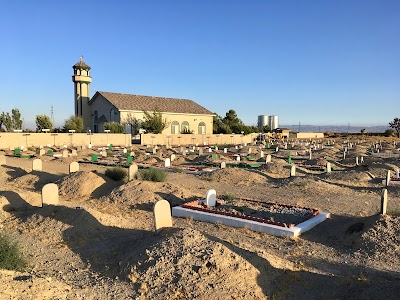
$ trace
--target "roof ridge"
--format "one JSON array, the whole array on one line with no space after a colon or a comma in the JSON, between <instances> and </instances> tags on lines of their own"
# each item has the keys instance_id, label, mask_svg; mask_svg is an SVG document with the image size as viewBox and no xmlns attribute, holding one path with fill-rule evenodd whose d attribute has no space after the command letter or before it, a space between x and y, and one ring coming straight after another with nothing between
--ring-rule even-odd
<instances>
[{"instance_id":1,"label":"roof ridge","mask_svg":"<svg viewBox=\"0 0 400 300\"><path fill-rule=\"evenodd\" d=\"M190 101L194 102L194 100L185 98L165 97L166 96L152 96L148 95L132 94L122 93L114 92L98 91L96 92L103 93L115 94L122 95L132 96L147 97L157 98L172 99L183 100Z\"/></svg>"}]
</instances>

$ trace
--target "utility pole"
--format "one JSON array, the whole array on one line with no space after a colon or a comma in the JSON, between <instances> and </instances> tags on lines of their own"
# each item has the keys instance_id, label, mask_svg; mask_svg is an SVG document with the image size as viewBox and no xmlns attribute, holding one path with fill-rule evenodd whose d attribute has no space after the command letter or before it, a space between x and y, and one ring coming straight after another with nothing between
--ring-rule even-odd
<instances>
[{"instance_id":1,"label":"utility pole","mask_svg":"<svg viewBox=\"0 0 400 300\"><path fill-rule=\"evenodd\" d=\"M54 126L54 115L53 106L51 106L51 121L53 124Z\"/></svg>"}]
</instances>

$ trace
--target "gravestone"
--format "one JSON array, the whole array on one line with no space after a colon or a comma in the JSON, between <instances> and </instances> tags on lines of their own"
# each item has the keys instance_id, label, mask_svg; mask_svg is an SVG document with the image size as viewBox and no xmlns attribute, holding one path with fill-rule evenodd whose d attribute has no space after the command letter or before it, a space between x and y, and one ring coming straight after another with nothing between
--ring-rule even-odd
<instances>
[{"instance_id":1,"label":"gravestone","mask_svg":"<svg viewBox=\"0 0 400 300\"><path fill-rule=\"evenodd\" d=\"M279 147L276 147L275 153L276 152L278 152L279 151Z\"/></svg>"},{"instance_id":2,"label":"gravestone","mask_svg":"<svg viewBox=\"0 0 400 300\"><path fill-rule=\"evenodd\" d=\"M172 154L170 158L171 162L175 160L176 157L175 154Z\"/></svg>"},{"instance_id":3,"label":"gravestone","mask_svg":"<svg viewBox=\"0 0 400 300\"><path fill-rule=\"evenodd\" d=\"M67 158L68 156L68 150L63 150L62 152L62 156L63 158Z\"/></svg>"},{"instance_id":4,"label":"gravestone","mask_svg":"<svg viewBox=\"0 0 400 300\"><path fill-rule=\"evenodd\" d=\"M138 166L135 164L133 164L129 166L128 173L128 180L130 181L134 179L135 179L135 178L138 173Z\"/></svg>"},{"instance_id":5,"label":"gravestone","mask_svg":"<svg viewBox=\"0 0 400 300\"><path fill-rule=\"evenodd\" d=\"M42 189L42 193L41 197L42 201L42 206L45 205L58 205L59 201L58 187L57 185L53 183L49 183L49 184L44 185Z\"/></svg>"},{"instance_id":6,"label":"gravestone","mask_svg":"<svg viewBox=\"0 0 400 300\"><path fill-rule=\"evenodd\" d=\"M125 154L127 154L127 149L125 147L123 150L124 155Z\"/></svg>"},{"instance_id":7,"label":"gravestone","mask_svg":"<svg viewBox=\"0 0 400 300\"><path fill-rule=\"evenodd\" d=\"M271 156L269 153L266 158L266 163L271 162Z\"/></svg>"},{"instance_id":8,"label":"gravestone","mask_svg":"<svg viewBox=\"0 0 400 300\"><path fill-rule=\"evenodd\" d=\"M91 149L92 148L92 144L89 144L88 147L88 149ZM82 146L83 150L85 146Z\"/></svg>"},{"instance_id":9,"label":"gravestone","mask_svg":"<svg viewBox=\"0 0 400 300\"><path fill-rule=\"evenodd\" d=\"M260 158L264 158L264 151L260 151Z\"/></svg>"},{"instance_id":10,"label":"gravestone","mask_svg":"<svg viewBox=\"0 0 400 300\"><path fill-rule=\"evenodd\" d=\"M228 149L226 148L224 148L223 151L223 153L227 153Z\"/></svg>"},{"instance_id":11,"label":"gravestone","mask_svg":"<svg viewBox=\"0 0 400 300\"><path fill-rule=\"evenodd\" d=\"M390 181L391 171L389 170L387 171L386 182L386 187L388 187L390 183Z\"/></svg>"},{"instance_id":12,"label":"gravestone","mask_svg":"<svg viewBox=\"0 0 400 300\"><path fill-rule=\"evenodd\" d=\"M185 156L186 156L187 153L186 150L187 149L183 150L182 155Z\"/></svg>"},{"instance_id":13,"label":"gravestone","mask_svg":"<svg viewBox=\"0 0 400 300\"><path fill-rule=\"evenodd\" d=\"M91 157L91 161L93 162L97 162L98 161L98 157L97 154L92 154Z\"/></svg>"},{"instance_id":14,"label":"gravestone","mask_svg":"<svg viewBox=\"0 0 400 300\"><path fill-rule=\"evenodd\" d=\"M21 153L21 149L17 148L15 149L14 150L14 155L20 155Z\"/></svg>"},{"instance_id":15,"label":"gravestone","mask_svg":"<svg viewBox=\"0 0 400 300\"><path fill-rule=\"evenodd\" d=\"M236 158L237 161L240 161L241 160L240 155L237 155Z\"/></svg>"},{"instance_id":16,"label":"gravestone","mask_svg":"<svg viewBox=\"0 0 400 300\"><path fill-rule=\"evenodd\" d=\"M362 156L361 156L360 161L361 165L364 161L364 157Z\"/></svg>"},{"instance_id":17,"label":"gravestone","mask_svg":"<svg viewBox=\"0 0 400 300\"><path fill-rule=\"evenodd\" d=\"M220 168L222 169L226 168L226 162L224 161L222 162L221 163Z\"/></svg>"},{"instance_id":18,"label":"gravestone","mask_svg":"<svg viewBox=\"0 0 400 300\"><path fill-rule=\"evenodd\" d=\"M327 162L326 167L326 171L327 173L331 173L331 163L329 162Z\"/></svg>"},{"instance_id":19,"label":"gravestone","mask_svg":"<svg viewBox=\"0 0 400 300\"><path fill-rule=\"evenodd\" d=\"M309 152L309 160L313 159L312 158L312 151L310 147Z\"/></svg>"},{"instance_id":20,"label":"gravestone","mask_svg":"<svg viewBox=\"0 0 400 300\"><path fill-rule=\"evenodd\" d=\"M398 179L399 179L400 175L399 173L399 169L396 169L396 173L395 178Z\"/></svg>"},{"instance_id":21,"label":"gravestone","mask_svg":"<svg viewBox=\"0 0 400 300\"><path fill-rule=\"evenodd\" d=\"M206 195L206 205L211 207L215 207L216 205L216 191L213 189L210 190L209 189Z\"/></svg>"},{"instance_id":22,"label":"gravestone","mask_svg":"<svg viewBox=\"0 0 400 300\"><path fill-rule=\"evenodd\" d=\"M77 155L77 150L76 149L72 149L72 154L70 154L74 157L78 156Z\"/></svg>"},{"instance_id":23,"label":"gravestone","mask_svg":"<svg viewBox=\"0 0 400 300\"><path fill-rule=\"evenodd\" d=\"M212 147L208 148L208 152L211 153L212 152L212 148L210 148Z\"/></svg>"},{"instance_id":24,"label":"gravestone","mask_svg":"<svg viewBox=\"0 0 400 300\"><path fill-rule=\"evenodd\" d=\"M70 162L69 169L69 174L76 172L80 171L79 170L79 163L77 162L72 162L71 164Z\"/></svg>"},{"instance_id":25,"label":"gravestone","mask_svg":"<svg viewBox=\"0 0 400 300\"><path fill-rule=\"evenodd\" d=\"M154 206L154 211L153 209L154 214L154 218L155 230L158 231L163 228L170 227L172 227L172 223L171 208L169 202L166 200L159 200Z\"/></svg>"},{"instance_id":26,"label":"gravestone","mask_svg":"<svg viewBox=\"0 0 400 300\"><path fill-rule=\"evenodd\" d=\"M292 177L296 176L296 167L297 166L293 165L291 167L290 173L290 177Z\"/></svg>"},{"instance_id":27,"label":"gravestone","mask_svg":"<svg viewBox=\"0 0 400 300\"><path fill-rule=\"evenodd\" d=\"M388 198L387 193L387 189L383 189L381 196L381 209L380 213L383 215L385 215L387 210L387 202Z\"/></svg>"},{"instance_id":28,"label":"gravestone","mask_svg":"<svg viewBox=\"0 0 400 300\"><path fill-rule=\"evenodd\" d=\"M104 150L100 152L101 156L103 157L107 157L107 152L108 151Z\"/></svg>"},{"instance_id":29,"label":"gravestone","mask_svg":"<svg viewBox=\"0 0 400 300\"><path fill-rule=\"evenodd\" d=\"M132 163L133 161L133 157L131 156L127 156L127 163Z\"/></svg>"},{"instance_id":30,"label":"gravestone","mask_svg":"<svg viewBox=\"0 0 400 300\"><path fill-rule=\"evenodd\" d=\"M184 154L182 153L185 151L186 152L184 148L182 147L180 147L180 153Z\"/></svg>"},{"instance_id":31,"label":"gravestone","mask_svg":"<svg viewBox=\"0 0 400 300\"><path fill-rule=\"evenodd\" d=\"M53 155L53 150L51 149L50 148L47 152L48 155Z\"/></svg>"},{"instance_id":32,"label":"gravestone","mask_svg":"<svg viewBox=\"0 0 400 300\"><path fill-rule=\"evenodd\" d=\"M203 148L199 148L198 155L201 156L203 155Z\"/></svg>"},{"instance_id":33,"label":"gravestone","mask_svg":"<svg viewBox=\"0 0 400 300\"><path fill-rule=\"evenodd\" d=\"M215 150L218 151L218 146L217 147L216 145Z\"/></svg>"},{"instance_id":34,"label":"gravestone","mask_svg":"<svg viewBox=\"0 0 400 300\"><path fill-rule=\"evenodd\" d=\"M39 159L34 159L32 162L32 171L42 171L42 161Z\"/></svg>"},{"instance_id":35,"label":"gravestone","mask_svg":"<svg viewBox=\"0 0 400 300\"><path fill-rule=\"evenodd\" d=\"M346 152L343 152L343 161L346 157Z\"/></svg>"},{"instance_id":36,"label":"gravestone","mask_svg":"<svg viewBox=\"0 0 400 300\"><path fill-rule=\"evenodd\" d=\"M0 165L5 165L6 163L6 158L4 154L0 154Z\"/></svg>"},{"instance_id":37,"label":"gravestone","mask_svg":"<svg viewBox=\"0 0 400 300\"><path fill-rule=\"evenodd\" d=\"M357 155L356 160L356 162L355 162L358 167L359 163L359 157Z\"/></svg>"},{"instance_id":38,"label":"gravestone","mask_svg":"<svg viewBox=\"0 0 400 300\"><path fill-rule=\"evenodd\" d=\"M168 168L172 165L171 164L170 158L166 158L165 161L164 165L167 169Z\"/></svg>"},{"instance_id":39,"label":"gravestone","mask_svg":"<svg viewBox=\"0 0 400 300\"><path fill-rule=\"evenodd\" d=\"M155 148L153 148L152 153L155 154L157 153L157 149Z\"/></svg>"},{"instance_id":40,"label":"gravestone","mask_svg":"<svg viewBox=\"0 0 400 300\"><path fill-rule=\"evenodd\" d=\"M251 154L252 152L252 148L248 148L248 154Z\"/></svg>"},{"instance_id":41,"label":"gravestone","mask_svg":"<svg viewBox=\"0 0 400 300\"><path fill-rule=\"evenodd\" d=\"M212 154L211 157L212 160L216 160L217 159L217 155L216 154Z\"/></svg>"},{"instance_id":42,"label":"gravestone","mask_svg":"<svg viewBox=\"0 0 400 300\"><path fill-rule=\"evenodd\" d=\"M42 156L46 154L46 153L45 149L40 149L39 152L39 156Z\"/></svg>"}]
</instances>

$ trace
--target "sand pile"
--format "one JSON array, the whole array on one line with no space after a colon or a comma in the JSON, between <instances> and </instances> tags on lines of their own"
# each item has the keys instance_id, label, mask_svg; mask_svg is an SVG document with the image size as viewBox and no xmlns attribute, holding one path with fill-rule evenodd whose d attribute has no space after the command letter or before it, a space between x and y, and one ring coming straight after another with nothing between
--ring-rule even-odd
<instances>
[{"instance_id":1,"label":"sand pile","mask_svg":"<svg viewBox=\"0 0 400 300\"><path fill-rule=\"evenodd\" d=\"M400 217L384 215L382 215L372 228L363 233L362 237L361 248L362 254L367 255L370 260L382 262L384 265L388 265L392 267L396 267L398 273L400 270Z\"/></svg>"},{"instance_id":2,"label":"sand pile","mask_svg":"<svg viewBox=\"0 0 400 300\"><path fill-rule=\"evenodd\" d=\"M248 185L255 182L265 182L266 178L260 174L249 171L245 169L239 168L227 168L223 169L218 169L211 173L207 173L202 175L201 176L210 180L211 181L215 181L225 183L229 183L237 185Z\"/></svg>"},{"instance_id":3,"label":"sand pile","mask_svg":"<svg viewBox=\"0 0 400 300\"><path fill-rule=\"evenodd\" d=\"M183 204L182 203L186 200L198 195L193 195L193 193L185 189L169 183L144 181L132 181L113 190L109 195L105 196L100 199L102 202L106 202L116 204L119 206L135 208L137 206L143 204L150 204L152 209L152 205L159 200L163 199L169 201L172 206Z\"/></svg>"},{"instance_id":4,"label":"sand pile","mask_svg":"<svg viewBox=\"0 0 400 300\"><path fill-rule=\"evenodd\" d=\"M254 266L224 245L218 242L210 240L195 229L180 229L171 236L160 242L148 248L139 260L135 262L128 275L129 279L136 284L142 299L191 299L195 298L212 299L217 294L220 299L264 299L265 297L257 283L257 278L260 273Z\"/></svg>"},{"instance_id":5,"label":"sand pile","mask_svg":"<svg viewBox=\"0 0 400 300\"><path fill-rule=\"evenodd\" d=\"M59 187L59 191L60 195L67 195L73 197L87 197L91 195L93 191L94 191L101 186L107 182L103 178L96 174L92 172L84 171L81 171L70 174L59 181L57 183Z\"/></svg>"}]
</instances>

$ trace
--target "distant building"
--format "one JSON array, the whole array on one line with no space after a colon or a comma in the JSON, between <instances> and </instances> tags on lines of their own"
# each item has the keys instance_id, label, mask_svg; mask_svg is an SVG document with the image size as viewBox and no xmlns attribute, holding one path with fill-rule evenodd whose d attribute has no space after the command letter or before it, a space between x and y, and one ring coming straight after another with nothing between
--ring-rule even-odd
<instances>
[{"instance_id":1,"label":"distant building","mask_svg":"<svg viewBox=\"0 0 400 300\"><path fill-rule=\"evenodd\" d=\"M279 128L279 119L277 115L268 116L266 115L259 115L257 125L260 130L264 128L267 125L273 130L277 128Z\"/></svg>"},{"instance_id":2,"label":"distant building","mask_svg":"<svg viewBox=\"0 0 400 300\"><path fill-rule=\"evenodd\" d=\"M74 74L72 78L75 90L74 97L75 115L83 118L85 129L89 129L93 132L104 132L104 123L114 121L122 124L130 115L140 121L144 119L144 115L143 111L148 111L159 110L170 125L161 133L168 134L178 134L184 131L190 131L199 134L212 134L213 130L213 118L214 114L192 100L172 98L125 94L105 92L97 91L94 96L90 99L90 84L92 81L90 74L90 67L82 59L73 66Z\"/></svg>"}]
</instances>

